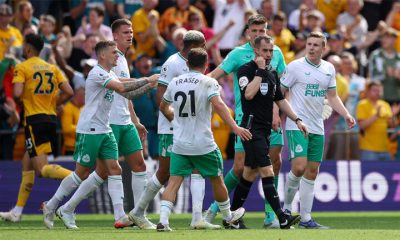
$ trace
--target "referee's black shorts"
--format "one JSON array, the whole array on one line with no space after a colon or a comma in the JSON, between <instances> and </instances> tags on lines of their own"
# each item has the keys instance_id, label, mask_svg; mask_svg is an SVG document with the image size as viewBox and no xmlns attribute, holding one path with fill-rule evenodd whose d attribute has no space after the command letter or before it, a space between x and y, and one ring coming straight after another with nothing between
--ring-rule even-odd
<instances>
[{"instance_id":1,"label":"referee's black shorts","mask_svg":"<svg viewBox=\"0 0 400 240\"><path fill-rule=\"evenodd\" d=\"M244 165L253 169L262 167L271 166L271 160L268 153L269 151L269 146L270 142L269 137L270 134L269 131L257 131L252 133L253 135L251 140L247 141L242 141L245 152L245 161Z\"/></svg>"}]
</instances>

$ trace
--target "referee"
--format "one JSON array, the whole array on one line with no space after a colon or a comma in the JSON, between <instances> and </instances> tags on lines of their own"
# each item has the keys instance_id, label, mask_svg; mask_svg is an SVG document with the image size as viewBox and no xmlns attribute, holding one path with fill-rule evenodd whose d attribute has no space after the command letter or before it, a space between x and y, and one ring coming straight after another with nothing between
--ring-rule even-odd
<instances>
[{"instance_id":1,"label":"referee","mask_svg":"<svg viewBox=\"0 0 400 240\"><path fill-rule=\"evenodd\" d=\"M243 175L235 191L231 209L235 210L243 205L246 199L250 189L257 176L261 176L265 199L269 202L279 220L281 229L286 229L295 224L300 220L300 216L292 216L283 212L280 202L278 194L273 184L274 173L268 153L269 147L269 138L272 126L273 104L275 101L280 109L290 118L297 123L298 128L307 137L308 132L306 127L293 111L281 92L279 79L276 71L269 65L273 54L273 40L268 36L265 35L255 38L254 50L256 54L256 59L241 66L238 71L239 86L241 91L241 99L243 114L243 120L241 126L250 129L253 137L250 141L243 141L245 153L245 163Z\"/></svg>"}]
</instances>

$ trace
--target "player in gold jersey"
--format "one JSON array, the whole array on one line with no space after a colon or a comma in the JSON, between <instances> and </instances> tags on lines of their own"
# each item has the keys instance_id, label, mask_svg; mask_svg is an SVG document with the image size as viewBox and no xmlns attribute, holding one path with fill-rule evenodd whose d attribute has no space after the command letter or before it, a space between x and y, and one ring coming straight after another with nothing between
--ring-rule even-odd
<instances>
[{"instance_id":1,"label":"player in gold jersey","mask_svg":"<svg viewBox=\"0 0 400 240\"><path fill-rule=\"evenodd\" d=\"M57 66L50 64L39 58L39 54L44 44L42 39L38 35L30 34L25 37L23 49L26 60L16 66L13 79L14 89L14 98L22 103L24 114L24 123L26 142L26 152L23 160L22 177L17 203L15 207L9 212L0 212L0 218L14 222L20 221L23 209L28 198L34 182L35 175L41 177L56 179L63 179L72 172L56 164L48 164L47 154L51 153L56 139L56 106L66 102L73 95L73 91L70 85Z\"/></svg>"}]
</instances>

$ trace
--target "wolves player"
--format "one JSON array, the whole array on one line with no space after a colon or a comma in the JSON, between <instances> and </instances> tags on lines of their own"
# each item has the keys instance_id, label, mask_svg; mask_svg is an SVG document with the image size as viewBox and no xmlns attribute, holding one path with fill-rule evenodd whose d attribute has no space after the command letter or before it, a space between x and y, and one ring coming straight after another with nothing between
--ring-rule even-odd
<instances>
[{"instance_id":1,"label":"wolves player","mask_svg":"<svg viewBox=\"0 0 400 240\"><path fill-rule=\"evenodd\" d=\"M35 175L46 178L59 179L63 179L70 175L71 171L55 164L48 164L48 159L47 155L52 152L57 137L56 132L57 123L56 106L65 102L73 95L73 90L57 66L50 64L39 58L39 54L43 47L44 43L39 35L29 34L25 37L25 41L23 49L26 60L16 66L13 80L14 88L13 93L15 98L21 101L24 109L24 122L27 152L24 155L22 162L22 178L17 201L16 206L8 212L0 212L0 218L13 222L20 222L23 209L27 201L34 184ZM59 90L61 90L61 94L57 97Z\"/></svg>"}]
</instances>

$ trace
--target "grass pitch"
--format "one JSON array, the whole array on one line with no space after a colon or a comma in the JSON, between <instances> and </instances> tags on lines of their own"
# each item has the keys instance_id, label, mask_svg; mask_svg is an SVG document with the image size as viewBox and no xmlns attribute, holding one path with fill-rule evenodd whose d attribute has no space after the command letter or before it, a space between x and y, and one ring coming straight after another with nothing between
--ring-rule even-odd
<instances>
[{"instance_id":1,"label":"grass pitch","mask_svg":"<svg viewBox=\"0 0 400 240\"><path fill-rule=\"evenodd\" d=\"M306 230L302 229L286 230L267 230L262 228L263 213L246 213L244 218L246 225L251 229L245 230L190 230L188 226L192 215L186 214L171 214L170 224L174 231L166 233L159 233L155 231L146 231L133 228L127 228L118 230L113 228L113 215L77 215L77 224L81 230L69 230L65 229L60 220L56 219L54 229L48 231L43 224L41 215L24 215L21 223L0 222L0 239L3 240L65 240L98 240L107 239L120 240L147 239L156 240L160 239L164 240L173 239L197 240L222 239L227 240L238 239L242 240L249 239L281 239L279 240L291 239L320 240L331 239L339 240L346 239L400 240L400 212L348 212L344 213L314 213L313 216L319 223L332 227L328 230ZM158 215L148 215L155 224L158 220ZM220 215L215 222L221 222Z\"/></svg>"}]
</instances>

